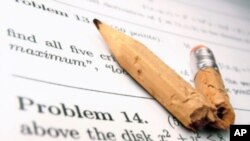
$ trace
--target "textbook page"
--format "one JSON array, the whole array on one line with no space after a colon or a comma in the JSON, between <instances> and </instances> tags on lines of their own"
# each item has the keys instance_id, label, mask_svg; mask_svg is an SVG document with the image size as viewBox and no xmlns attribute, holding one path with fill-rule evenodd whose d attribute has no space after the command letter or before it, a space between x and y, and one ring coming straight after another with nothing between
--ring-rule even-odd
<instances>
[{"instance_id":1,"label":"textbook page","mask_svg":"<svg viewBox=\"0 0 250 141\"><path fill-rule=\"evenodd\" d=\"M192 47L201 44L208 46L214 53L226 87L236 114L235 124L250 124L250 50L249 7L241 1L210 1L158 0L128 0L124 1L112 0L9 0L0 2L0 81L0 109L1 113L0 120L0 139L4 141L27 141L32 140L37 141L74 140L103 141L229 141L229 131L222 131L205 129L193 132L185 128L154 99L129 76L117 63L91 20L96 18L112 26L118 30L136 39L144 44L187 81L193 85L193 77L190 71L189 53Z\"/></svg>"}]
</instances>

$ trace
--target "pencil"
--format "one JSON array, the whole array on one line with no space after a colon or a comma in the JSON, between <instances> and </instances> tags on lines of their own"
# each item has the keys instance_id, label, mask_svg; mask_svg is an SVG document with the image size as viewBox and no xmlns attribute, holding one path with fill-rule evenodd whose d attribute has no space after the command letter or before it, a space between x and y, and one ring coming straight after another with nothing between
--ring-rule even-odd
<instances>
[{"instance_id":1,"label":"pencil","mask_svg":"<svg viewBox=\"0 0 250 141\"><path fill-rule=\"evenodd\" d=\"M229 100L229 97L225 89L225 87L215 59L213 54L211 50L203 45L199 45L199 46L193 48L191 52L191 61L192 65L191 66L193 71L194 77L195 86L198 91L206 96L216 108L217 112L216 111L217 118L215 122L210 124L213 126L220 129L225 129L229 128L230 125L234 123L235 118L235 114Z\"/></svg>"},{"instance_id":2,"label":"pencil","mask_svg":"<svg viewBox=\"0 0 250 141\"><path fill-rule=\"evenodd\" d=\"M190 129L195 130L202 127L211 122L214 122L216 118L215 115L215 107L209 102L205 96L197 91L187 82L183 79L172 69L168 66L149 50L146 46L141 43L122 33L112 28L106 24L96 19L92 20L99 31L113 54L120 65L122 67L152 96L165 108L174 116L186 127Z\"/></svg>"}]
</instances>

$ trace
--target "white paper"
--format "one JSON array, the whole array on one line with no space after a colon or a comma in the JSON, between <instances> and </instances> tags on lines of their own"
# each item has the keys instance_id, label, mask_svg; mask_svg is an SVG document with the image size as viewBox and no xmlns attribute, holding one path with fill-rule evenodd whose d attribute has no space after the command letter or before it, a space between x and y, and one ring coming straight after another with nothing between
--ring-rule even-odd
<instances>
[{"instance_id":1,"label":"white paper","mask_svg":"<svg viewBox=\"0 0 250 141\"><path fill-rule=\"evenodd\" d=\"M192 47L201 44L208 46L214 53L236 114L236 124L250 124L250 82L249 43L250 45L249 10L241 3L237 4L231 1L212 2L208 1L193 1L189 3L185 1L161 0L140 0L136 1L100 0L12 0L0 2L0 15L1 19L0 26L0 92L1 96L0 103L1 114L0 119L0 138L5 141L28 140L93 140L142 141L146 140L163 141L169 140L202 141L216 141L229 140L229 132L204 130L194 133L181 126L170 114L119 67L92 21L95 17L111 25L119 30L143 43L186 80L192 83L192 77L190 70L189 54Z\"/></svg>"}]
</instances>

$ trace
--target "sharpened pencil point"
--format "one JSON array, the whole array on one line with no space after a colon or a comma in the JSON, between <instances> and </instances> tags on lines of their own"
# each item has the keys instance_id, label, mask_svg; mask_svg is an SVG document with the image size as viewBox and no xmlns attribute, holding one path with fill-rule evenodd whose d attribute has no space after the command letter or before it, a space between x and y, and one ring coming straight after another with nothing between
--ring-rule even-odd
<instances>
[{"instance_id":1,"label":"sharpened pencil point","mask_svg":"<svg viewBox=\"0 0 250 141\"><path fill-rule=\"evenodd\" d=\"M101 21L97 20L99 19L94 19L93 21L97 29L99 29L99 24L101 24Z\"/></svg>"}]
</instances>

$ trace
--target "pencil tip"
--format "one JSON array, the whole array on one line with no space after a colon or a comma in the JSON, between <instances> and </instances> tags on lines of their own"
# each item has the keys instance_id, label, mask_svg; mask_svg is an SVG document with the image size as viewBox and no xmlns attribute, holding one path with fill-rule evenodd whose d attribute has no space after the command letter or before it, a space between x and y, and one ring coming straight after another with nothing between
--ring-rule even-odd
<instances>
[{"instance_id":1,"label":"pencil tip","mask_svg":"<svg viewBox=\"0 0 250 141\"><path fill-rule=\"evenodd\" d=\"M97 20L99 19L94 19L93 21L97 29L99 29L99 24L101 24L101 21Z\"/></svg>"}]
</instances>

